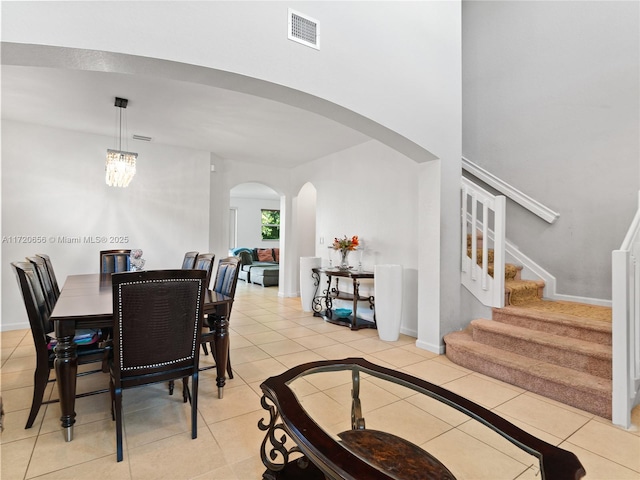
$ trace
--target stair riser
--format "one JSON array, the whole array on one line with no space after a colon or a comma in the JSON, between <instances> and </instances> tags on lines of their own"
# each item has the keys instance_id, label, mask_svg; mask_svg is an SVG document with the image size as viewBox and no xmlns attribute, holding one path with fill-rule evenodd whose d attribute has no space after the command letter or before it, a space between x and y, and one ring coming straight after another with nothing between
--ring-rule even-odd
<instances>
[{"instance_id":1,"label":"stair riser","mask_svg":"<svg viewBox=\"0 0 640 480\"><path fill-rule=\"evenodd\" d=\"M607 355L603 358L591 356L578 351L566 349L559 349L557 345L549 345L536 342L536 338L519 338L474 327L473 332L473 341L505 350L535 359L580 371L607 379L611 379L611 357Z\"/></svg>"},{"instance_id":2,"label":"stair riser","mask_svg":"<svg viewBox=\"0 0 640 480\"><path fill-rule=\"evenodd\" d=\"M603 394L587 390L576 389L574 385L570 388L558 381L551 381L522 370L512 369L492 362L491 357L484 357L473 352L468 351L453 344L447 344L446 355L452 362L475 371L538 394L608 419L611 419L611 395Z\"/></svg>"},{"instance_id":3,"label":"stair riser","mask_svg":"<svg viewBox=\"0 0 640 480\"><path fill-rule=\"evenodd\" d=\"M498 309L494 309L492 317L494 321L521 327L528 328L532 330L548 332L557 335L564 336L587 341L603 345L612 345L611 331L600 331L584 328L574 325L567 325L541 320L531 316L521 316L502 312Z\"/></svg>"}]
</instances>

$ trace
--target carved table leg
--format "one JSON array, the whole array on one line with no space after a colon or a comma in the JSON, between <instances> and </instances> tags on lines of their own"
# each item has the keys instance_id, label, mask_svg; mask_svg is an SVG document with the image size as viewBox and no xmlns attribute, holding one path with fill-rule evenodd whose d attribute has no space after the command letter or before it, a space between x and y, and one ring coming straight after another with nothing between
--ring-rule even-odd
<instances>
[{"instance_id":1,"label":"carved table leg","mask_svg":"<svg viewBox=\"0 0 640 480\"><path fill-rule=\"evenodd\" d=\"M216 382L218 389L218 395L219 399L223 399L223 391L226 381L226 368L228 360L229 341L228 322L228 307L227 305L225 315L216 317L214 324L214 343L216 355L216 369L217 375Z\"/></svg>"},{"instance_id":2,"label":"carved table leg","mask_svg":"<svg viewBox=\"0 0 640 480\"><path fill-rule=\"evenodd\" d=\"M365 420L362 415L361 404L359 397L360 383L360 379L359 370L354 369L352 372L352 409L351 413L352 429L355 430L365 429Z\"/></svg>"},{"instance_id":3,"label":"carved table leg","mask_svg":"<svg viewBox=\"0 0 640 480\"><path fill-rule=\"evenodd\" d=\"M77 354L76 345L73 341L73 335L68 336L58 336L58 342L55 348L56 359L55 360L55 366L60 402L61 415L60 419L64 437L67 442L73 440L73 427L76 415L75 410L76 377L77 371Z\"/></svg>"}]
</instances>

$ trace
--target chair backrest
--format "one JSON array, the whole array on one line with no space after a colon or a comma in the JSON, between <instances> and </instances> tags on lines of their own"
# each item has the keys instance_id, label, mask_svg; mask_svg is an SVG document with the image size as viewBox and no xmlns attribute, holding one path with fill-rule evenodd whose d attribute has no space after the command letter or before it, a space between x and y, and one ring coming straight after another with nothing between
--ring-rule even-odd
<instances>
[{"instance_id":1,"label":"chair backrest","mask_svg":"<svg viewBox=\"0 0 640 480\"><path fill-rule=\"evenodd\" d=\"M207 287L208 289L210 284L213 268L214 266L215 254L211 253L202 253L198 254L193 268L200 270L205 270L207 273L206 281Z\"/></svg>"},{"instance_id":2,"label":"chair backrest","mask_svg":"<svg viewBox=\"0 0 640 480\"><path fill-rule=\"evenodd\" d=\"M112 274L114 326L114 381L124 387L152 383L189 376L197 372L205 290L206 271L177 269L173 270L154 270Z\"/></svg>"},{"instance_id":3,"label":"chair backrest","mask_svg":"<svg viewBox=\"0 0 640 480\"><path fill-rule=\"evenodd\" d=\"M15 262L11 263L19 285L23 298L29 321L36 351L38 356L44 356L40 360L48 358L48 351L47 347L48 341L46 334L53 331L53 327L52 323L49 319L50 314L35 267L31 262Z\"/></svg>"},{"instance_id":4,"label":"chair backrest","mask_svg":"<svg viewBox=\"0 0 640 480\"><path fill-rule=\"evenodd\" d=\"M194 251L190 251L185 253L181 269L191 269L195 268L196 259L198 255L199 252Z\"/></svg>"},{"instance_id":5,"label":"chair backrest","mask_svg":"<svg viewBox=\"0 0 640 480\"><path fill-rule=\"evenodd\" d=\"M54 270L49 255L43 254L36 254L36 256L42 258L45 262L46 267L56 299L56 301L60 294L60 290Z\"/></svg>"},{"instance_id":6,"label":"chair backrest","mask_svg":"<svg viewBox=\"0 0 640 480\"><path fill-rule=\"evenodd\" d=\"M118 250L106 250L100 251L100 273L116 273L129 271L130 267L130 257L131 249L120 249Z\"/></svg>"},{"instance_id":7,"label":"chair backrest","mask_svg":"<svg viewBox=\"0 0 640 480\"><path fill-rule=\"evenodd\" d=\"M227 296L234 298L240 267L240 261L238 257L227 257L219 261L217 272L213 288L212 290Z\"/></svg>"},{"instance_id":8,"label":"chair backrest","mask_svg":"<svg viewBox=\"0 0 640 480\"><path fill-rule=\"evenodd\" d=\"M52 312L57 300L57 298L54 292L44 259L35 255L34 257L27 257L27 259L34 267L44 295L48 308L49 312Z\"/></svg>"}]
</instances>

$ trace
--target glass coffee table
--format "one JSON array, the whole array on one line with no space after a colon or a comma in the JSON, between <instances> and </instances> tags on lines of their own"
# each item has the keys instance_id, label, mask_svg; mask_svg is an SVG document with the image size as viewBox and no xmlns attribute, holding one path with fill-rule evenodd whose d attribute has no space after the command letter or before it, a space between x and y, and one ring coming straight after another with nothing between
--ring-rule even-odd
<instances>
[{"instance_id":1,"label":"glass coffee table","mask_svg":"<svg viewBox=\"0 0 640 480\"><path fill-rule=\"evenodd\" d=\"M373 364L359 357L307 363L293 368L262 383L262 406L270 415L260 421L258 427L267 433L261 445L261 457L266 469L262 479L354 479L358 480L397 479L508 479L579 479L585 475L585 470L574 454L550 444L528 433L485 408L445 389L418 378Z\"/></svg>"}]
</instances>

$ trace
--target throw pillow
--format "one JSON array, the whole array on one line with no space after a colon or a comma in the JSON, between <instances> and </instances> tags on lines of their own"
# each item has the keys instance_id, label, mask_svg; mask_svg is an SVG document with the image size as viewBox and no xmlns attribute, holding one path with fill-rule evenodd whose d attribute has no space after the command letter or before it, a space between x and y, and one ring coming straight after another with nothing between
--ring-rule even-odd
<instances>
[{"instance_id":1,"label":"throw pillow","mask_svg":"<svg viewBox=\"0 0 640 480\"><path fill-rule=\"evenodd\" d=\"M257 252L258 257L258 261L267 262L272 262L273 260L273 255L271 249L258 249Z\"/></svg>"}]
</instances>

